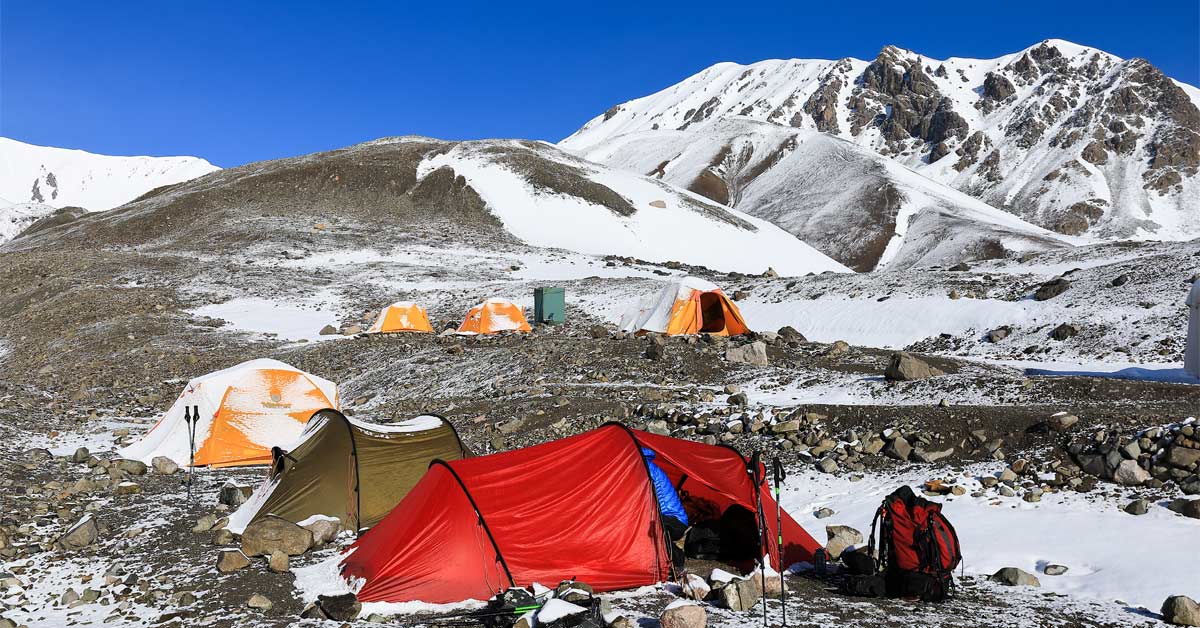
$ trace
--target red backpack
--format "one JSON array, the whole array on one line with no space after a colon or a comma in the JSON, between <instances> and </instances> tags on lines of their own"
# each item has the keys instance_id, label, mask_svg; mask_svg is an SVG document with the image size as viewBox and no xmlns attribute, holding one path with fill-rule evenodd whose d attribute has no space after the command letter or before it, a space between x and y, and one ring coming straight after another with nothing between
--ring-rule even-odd
<instances>
[{"instance_id":1,"label":"red backpack","mask_svg":"<svg viewBox=\"0 0 1200 628\"><path fill-rule=\"evenodd\" d=\"M902 486L885 498L873 521L868 550L873 556L877 546L881 570L883 570L888 596L918 597L926 601L939 601L948 598L953 588L952 572L962 561L960 544L955 529L941 512L941 504L918 497L909 486Z\"/></svg>"}]
</instances>

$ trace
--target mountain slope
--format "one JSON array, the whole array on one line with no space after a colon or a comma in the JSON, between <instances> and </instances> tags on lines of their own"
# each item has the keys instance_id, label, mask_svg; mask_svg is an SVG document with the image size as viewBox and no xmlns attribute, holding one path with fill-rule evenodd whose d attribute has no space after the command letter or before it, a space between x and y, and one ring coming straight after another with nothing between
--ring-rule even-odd
<instances>
[{"instance_id":1,"label":"mountain slope","mask_svg":"<svg viewBox=\"0 0 1200 628\"><path fill-rule=\"evenodd\" d=\"M0 137L0 197L9 201L0 205L18 203L39 203L59 208L70 206L82 207L90 211L107 210L133 200L152 189L189 180L218 169L203 159L192 157L131 157L99 155L77 150L38 146Z\"/></svg>"},{"instance_id":2,"label":"mountain slope","mask_svg":"<svg viewBox=\"0 0 1200 628\"><path fill-rule=\"evenodd\" d=\"M662 182L591 163L543 142L495 140L451 142L415 137L381 139L334 151L231 168L149 194L116 210L87 215L9 242L5 251L82 242L164 249L246 253L290 251L321 238L333 245L353 237L351 225L367 226L378 247L405 241L507 245L517 243L595 254L628 256L656 262L676 261L720 270L759 274L772 267L783 276L849 270L778 227ZM369 246L370 242L354 241L344 245Z\"/></svg>"},{"instance_id":3,"label":"mountain slope","mask_svg":"<svg viewBox=\"0 0 1200 628\"><path fill-rule=\"evenodd\" d=\"M951 265L960 261L1066 246L1065 239L918 174L867 149L821 133L743 119L723 119L689 129L626 133L583 152L586 158L658 177L772 222L844 264L859 271L934 265Z\"/></svg>"},{"instance_id":4,"label":"mountain slope","mask_svg":"<svg viewBox=\"0 0 1200 628\"><path fill-rule=\"evenodd\" d=\"M1200 98L1195 88L1174 82L1143 59L1123 60L1101 51L1058 40L1048 40L1023 51L990 60L954 58L938 61L889 45L873 60L769 60L746 66L730 63L717 64L661 92L612 107L559 144L567 149L587 155L624 134L662 130L693 130L730 118L744 118L835 135L875 151L936 180L1043 227L1093 239L1122 238L1189 239L1200 234Z\"/></svg>"}]
</instances>

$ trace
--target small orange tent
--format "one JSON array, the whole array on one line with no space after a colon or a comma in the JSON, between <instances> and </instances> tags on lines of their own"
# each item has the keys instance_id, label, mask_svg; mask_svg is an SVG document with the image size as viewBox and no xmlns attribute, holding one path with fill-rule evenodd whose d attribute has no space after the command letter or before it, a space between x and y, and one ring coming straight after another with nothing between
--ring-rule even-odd
<instances>
[{"instance_id":1,"label":"small orange tent","mask_svg":"<svg viewBox=\"0 0 1200 628\"><path fill-rule=\"evenodd\" d=\"M627 310L620 320L620 328L629 333L653 332L674 335L707 333L721 335L740 335L748 332L749 328L736 305L715 284L693 277L685 277L661 289L657 294L644 299Z\"/></svg>"},{"instance_id":2,"label":"small orange tent","mask_svg":"<svg viewBox=\"0 0 1200 628\"><path fill-rule=\"evenodd\" d=\"M492 334L505 331L530 332L531 328L525 317L521 308L506 300L500 299L490 299L472 308L459 328L457 333L464 334Z\"/></svg>"},{"instance_id":3,"label":"small orange tent","mask_svg":"<svg viewBox=\"0 0 1200 628\"><path fill-rule=\"evenodd\" d=\"M402 332L429 333L433 332L425 310L421 306L411 302L395 302L383 308L372 326L368 329L366 333L395 333Z\"/></svg>"},{"instance_id":4,"label":"small orange tent","mask_svg":"<svg viewBox=\"0 0 1200 628\"><path fill-rule=\"evenodd\" d=\"M186 418L196 409L194 465L220 467L266 464L271 463L271 447L289 445L301 435L307 422L315 412L327 407L339 408L337 386L331 382L272 359L257 359L190 380L177 400L155 426L139 440L119 452L120 457L150 462L157 456L164 456L184 467L189 463L191 448Z\"/></svg>"}]
</instances>

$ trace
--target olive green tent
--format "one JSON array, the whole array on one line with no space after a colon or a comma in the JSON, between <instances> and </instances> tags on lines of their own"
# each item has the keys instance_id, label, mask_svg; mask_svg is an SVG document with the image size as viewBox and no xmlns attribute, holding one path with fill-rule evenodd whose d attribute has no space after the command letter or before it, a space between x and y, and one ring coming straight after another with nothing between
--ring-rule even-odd
<instances>
[{"instance_id":1,"label":"olive green tent","mask_svg":"<svg viewBox=\"0 0 1200 628\"><path fill-rule=\"evenodd\" d=\"M442 417L430 414L390 425L376 425L350 419L336 410L326 409L313 414L300 438L286 451L278 447L273 449L269 477L229 519L228 529L239 534L254 520L272 514L298 524L317 516L337 517L345 528L358 532L377 523L397 504L422 477L433 460L458 460L469 455L451 424Z\"/></svg>"}]
</instances>

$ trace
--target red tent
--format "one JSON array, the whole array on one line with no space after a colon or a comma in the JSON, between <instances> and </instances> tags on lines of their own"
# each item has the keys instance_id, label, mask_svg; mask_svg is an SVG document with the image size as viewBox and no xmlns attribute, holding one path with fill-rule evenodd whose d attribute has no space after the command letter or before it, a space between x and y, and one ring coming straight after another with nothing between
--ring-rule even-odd
<instances>
[{"instance_id":1,"label":"red tent","mask_svg":"<svg viewBox=\"0 0 1200 628\"><path fill-rule=\"evenodd\" d=\"M746 461L736 450L635 431L616 423L583 434L528 448L487 456L435 463L406 497L379 523L353 545L342 563L342 576L366 580L358 594L360 601L419 601L441 603L487 598L506 588L575 578L603 591L630 588L668 580L670 564L655 494L640 447L652 449L660 466L679 489L689 495L684 506L705 499L721 511L735 504L756 513L756 489ZM819 544L785 512L784 516L785 562L810 561ZM772 564L777 561L775 503L765 482L759 486Z\"/></svg>"}]
</instances>

